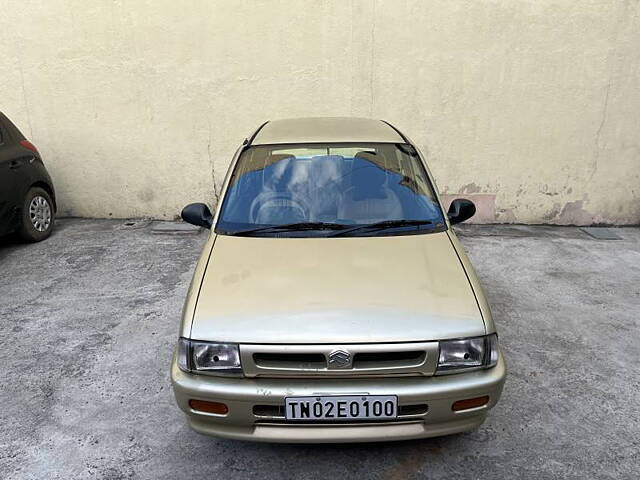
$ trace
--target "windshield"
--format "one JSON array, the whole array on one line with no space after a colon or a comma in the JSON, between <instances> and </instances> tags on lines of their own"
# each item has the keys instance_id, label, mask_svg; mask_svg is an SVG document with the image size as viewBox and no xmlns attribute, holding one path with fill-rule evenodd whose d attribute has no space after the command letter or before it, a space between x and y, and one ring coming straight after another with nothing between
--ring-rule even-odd
<instances>
[{"instance_id":1,"label":"windshield","mask_svg":"<svg viewBox=\"0 0 640 480\"><path fill-rule=\"evenodd\" d=\"M423 165L415 149L408 144L319 144L267 145L250 147L240 155L223 202L216 232L229 235L248 234L266 236L326 236L341 230L348 235L393 235L442 230L445 226L443 216Z\"/></svg>"}]
</instances>

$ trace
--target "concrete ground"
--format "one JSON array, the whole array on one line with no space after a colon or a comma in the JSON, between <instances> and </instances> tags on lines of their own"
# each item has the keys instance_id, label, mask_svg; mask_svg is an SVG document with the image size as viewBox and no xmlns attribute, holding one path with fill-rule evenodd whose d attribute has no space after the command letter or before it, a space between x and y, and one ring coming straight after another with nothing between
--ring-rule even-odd
<instances>
[{"instance_id":1,"label":"concrete ground","mask_svg":"<svg viewBox=\"0 0 640 480\"><path fill-rule=\"evenodd\" d=\"M153 224L124 225L122 221L62 219L53 237L39 244L20 245L7 238L0 243L0 366L0 479L238 478L350 478L401 479L410 478L589 478L630 479L640 477L640 228L615 229L622 240L596 240L577 228L464 226L460 234L488 294L510 369L502 400L479 430L468 434L410 442L362 445L314 445L300 446L245 443L204 437L191 431L173 401L167 370L176 338L183 298L205 235L152 234Z\"/></svg>"}]
</instances>

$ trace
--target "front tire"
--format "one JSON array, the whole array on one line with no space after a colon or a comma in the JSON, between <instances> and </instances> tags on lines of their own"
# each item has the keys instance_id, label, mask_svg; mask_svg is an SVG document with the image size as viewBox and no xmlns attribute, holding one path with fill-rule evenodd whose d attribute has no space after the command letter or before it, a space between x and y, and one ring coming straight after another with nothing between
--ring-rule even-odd
<instances>
[{"instance_id":1,"label":"front tire","mask_svg":"<svg viewBox=\"0 0 640 480\"><path fill-rule=\"evenodd\" d=\"M23 203L18 233L23 240L29 242L37 242L46 239L51 234L54 224L55 214L53 202L48 192L39 187L33 187L28 191Z\"/></svg>"}]
</instances>

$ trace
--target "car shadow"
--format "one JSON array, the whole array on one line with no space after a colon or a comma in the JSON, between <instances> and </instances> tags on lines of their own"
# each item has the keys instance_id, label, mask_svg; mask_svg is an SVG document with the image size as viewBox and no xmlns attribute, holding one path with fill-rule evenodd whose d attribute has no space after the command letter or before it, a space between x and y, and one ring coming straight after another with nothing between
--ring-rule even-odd
<instances>
[{"instance_id":1,"label":"car shadow","mask_svg":"<svg viewBox=\"0 0 640 480\"><path fill-rule=\"evenodd\" d=\"M222 441L236 444L252 450L257 450L271 453L275 450L282 454L287 453L298 455L321 451L325 455L331 457L332 453L339 453L344 454L346 450L354 455L363 454L375 454L376 451L403 454L420 452L424 454L437 454L442 451L446 451L470 440L479 434L479 428L477 430L437 437L418 439L376 442L322 443L286 443L268 442L268 443L226 439L222 440L202 435L201 436L217 443Z\"/></svg>"},{"instance_id":2,"label":"car shadow","mask_svg":"<svg viewBox=\"0 0 640 480\"><path fill-rule=\"evenodd\" d=\"M234 452L237 457L227 461L230 467L239 467L255 458L288 458L287 468L290 474L295 475L306 470L310 464L319 471L332 470L336 462L341 463L357 477L357 472L371 469L379 473L379 478L392 479L405 479L420 476L424 469L429 469L433 465L448 461L452 458L471 454L477 446L479 431L475 431L430 438L398 441L358 443L317 443L303 444L281 443L265 443L224 439L207 438L205 444L212 442L218 446L222 443L226 443L229 450Z\"/></svg>"},{"instance_id":3,"label":"car shadow","mask_svg":"<svg viewBox=\"0 0 640 480\"><path fill-rule=\"evenodd\" d=\"M16 234L7 234L9 235L0 236L0 249L8 248L16 246L19 246L24 244L17 236Z\"/></svg>"},{"instance_id":4,"label":"car shadow","mask_svg":"<svg viewBox=\"0 0 640 480\"><path fill-rule=\"evenodd\" d=\"M32 243L23 241L16 233L11 233L0 237L0 261L10 252L16 249L26 248L50 241L61 229L56 221L55 228L49 237L39 242Z\"/></svg>"}]
</instances>

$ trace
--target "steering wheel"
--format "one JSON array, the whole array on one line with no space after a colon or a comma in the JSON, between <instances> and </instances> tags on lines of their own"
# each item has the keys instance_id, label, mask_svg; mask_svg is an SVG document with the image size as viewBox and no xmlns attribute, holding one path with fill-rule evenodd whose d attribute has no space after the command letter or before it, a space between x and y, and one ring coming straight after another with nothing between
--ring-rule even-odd
<instances>
[{"instance_id":1,"label":"steering wheel","mask_svg":"<svg viewBox=\"0 0 640 480\"><path fill-rule=\"evenodd\" d=\"M308 218L307 214L308 210L302 202L293 199L289 193L277 192L263 192L256 197L252 202L249 211L249 216L252 223L258 223L256 220L260 218L262 211L263 213L269 208L280 208L284 207L288 209L294 209L298 211L302 221Z\"/></svg>"}]
</instances>

